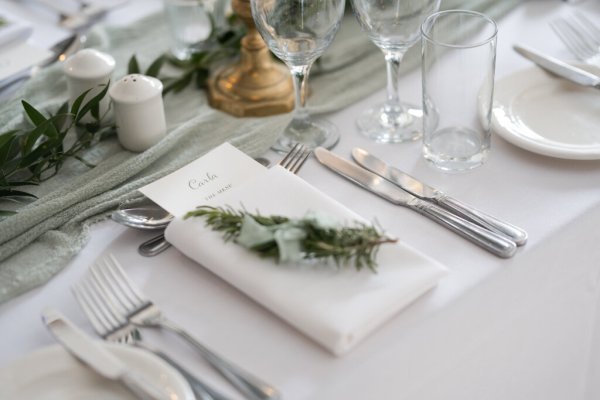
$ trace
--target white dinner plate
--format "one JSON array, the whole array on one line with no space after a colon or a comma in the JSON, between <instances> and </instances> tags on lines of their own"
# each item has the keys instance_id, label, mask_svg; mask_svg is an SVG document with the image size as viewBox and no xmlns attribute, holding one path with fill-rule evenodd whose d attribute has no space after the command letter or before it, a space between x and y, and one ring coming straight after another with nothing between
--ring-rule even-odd
<instances>
[{"instance_id":1,"label":"white dinner plate","mask_svg":"<svg viewBox=\"0 0 600 400\"><path fill-rule=\"evenodd\" d=\"M584 160L600 159L600 90L581 86L551 75L536 67L532 67L512 74L496 82L492 118L492 130L513 144L530 151L548 156L567 159ZM591 72L600 74L600 70L585 67Z\"/></svg>"},{"instance_id":2,"label":"white dinner plate","mask_svg":"<svg viewBox=\"0 0 600 400\"><path fill-rule=\"evenodd\" d=\"M0 370L0 399L55 400L136 400L134 395L118 383L105 379L82 365L64 349L57 344L31 353L13 362ZM126 346L106 343L105 347L127 365L139 372L153 382L165 388L171 400L191 400L195 398L188 384L180 374L162 360L152 354L142 350Z\"/></svg>"}]
</instances>

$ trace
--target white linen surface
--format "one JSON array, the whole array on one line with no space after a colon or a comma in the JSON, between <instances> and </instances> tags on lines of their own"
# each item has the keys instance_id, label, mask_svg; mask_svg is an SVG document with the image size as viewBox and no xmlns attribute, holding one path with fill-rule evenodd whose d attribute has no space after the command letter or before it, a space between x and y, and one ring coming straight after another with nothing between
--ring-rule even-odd
<instances>
[{"instance_id":1,"label":"white linen surface","mask_svg":"<svg viewBox=\"0 0 600 400\"><path fill-rule=\"evenodd\" d=\"M23 20L17 18L4 12L0 12L0 20L7 22L3 25L0 25L0 52L2 47L16 41L24 41L32 34L33 28L31 24Z\"/></svg>"},{"instance_id":2,"label":"white linen surface","mask_svg":"<svg viewBox=\"0 0 600 400\"><path fill-rule=\"evenodd\" d=\"M167 240L186 255L219 276L329 350L336 355L344 354L396 313L436 284L447 270L437 262L426 257L400 241L393 245L382 245L377 257L378 272L374 273L367 269L357 272L353 266L338 268L333 265L306 264L298 265L278 265L274 261L263 259L241 246L224 242L220 233L207 228L202 218L194 218L186 220L177 219L171 223L166 231ZM328 213L344 223L365 220L296 176L277 165L253 180L220 197L216 205L229 205L236 209L243 207L251 212L258 211L264 215L280 214L290 217L302 217L309 211Z\"/></svg>"}]
</instances>

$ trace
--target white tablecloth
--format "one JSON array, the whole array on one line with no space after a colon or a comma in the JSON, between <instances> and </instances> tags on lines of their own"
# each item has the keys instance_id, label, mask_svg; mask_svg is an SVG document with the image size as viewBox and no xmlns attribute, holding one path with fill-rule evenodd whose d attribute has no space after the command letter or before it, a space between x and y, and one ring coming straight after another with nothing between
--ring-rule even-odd
<instances>
[{"instance_id":1,"label":"white tablecloth","mask_svg":"<svg viewBox=\"0 0 600 400\"><path fill-rule=\"evenodd\" d=\"M409 210L393 206L328 171L311 158L298 175L366 218L377 221L410 245L443 263L450 272L434 289L384 325L349 354L338 359L221 280L172 249L150 260L137 255L137 245L152 234L128 230L109 220L94 226L91 241L67 268L46 285L0 306L0 367L32 350L53 343L38 317L44 306L55 306L91 333L91 328L73 300L69 288L101 253L112 252L119 258L134 281L175 320L190 329L201 341L280 388L286 399L436 399L445 400L474 399L549 400L600 399L600 247L597 242L600 219L600 161L568 161L532 154L493 136L491 157L484 166L466 174L444 174L428 166L420 155L420 143L389 145L375 144L359 136L353 121L358 112L385 96L383 91L330 117L343 134L334 152L348 157L353 146L361 146L453 196L527 229L530 239L514 258L505 261L493 256L438 225ZM547 23L578 8L600 22L600 1L590 0L573 5L555 0L537 0L525 2L499 22L497 79L532 65L512 51L511 46L516 42L565 59L571 57ZM172 353L203 378L234 398L240 397L179 340L169 335L149 333L147 338ZM405 100L420 103L420 72L415 71L402 78L401 87Z\"/></svg>"}]
</instances>

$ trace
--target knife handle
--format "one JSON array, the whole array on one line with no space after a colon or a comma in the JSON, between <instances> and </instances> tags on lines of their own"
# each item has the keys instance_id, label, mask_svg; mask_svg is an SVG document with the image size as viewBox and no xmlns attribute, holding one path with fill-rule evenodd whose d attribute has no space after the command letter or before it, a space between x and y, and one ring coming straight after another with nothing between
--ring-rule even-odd
<instances>
[{"instance_id":1,"label":"knife handle","mask_svg":"<svg viewBox=\"0 0 600 400\"><path fill-rule=\"evenodd\" d=\"M505 258L512 257L515 253L517 248L516 244L512 241L458 216L432 203L415 198L415 199L408 204L421 214L450 229L488 251L500 257Z\"/></svg>"},{"instance_id":2,"label":"knife handle","mask_svg":"<svg viewBox=\"0 0 600 400\"><path fill-rule=\"evenodd\" d=\"M439 205L452 211L459 213L459 215L483 227L509 239L516 243L517 246L521 246L525 244L527 240L527 233L523 230L513 225L503 221L463 203L447 195L440 195L437 199Z\"/></svg>"}]
</instances>

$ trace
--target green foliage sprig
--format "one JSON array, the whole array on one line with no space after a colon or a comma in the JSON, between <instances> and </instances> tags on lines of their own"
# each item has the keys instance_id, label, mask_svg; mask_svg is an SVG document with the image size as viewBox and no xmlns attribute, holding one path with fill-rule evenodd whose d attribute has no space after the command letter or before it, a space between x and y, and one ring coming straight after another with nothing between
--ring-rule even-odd
<instances>
[{"instance_id":1,"label":"green foliage sprig","mask_svg":"<svg viewBox=\"0 0 600 400\"><path fill-rule=\"evenodd\" d=\"M353 226L340 226L324 223L315 217L307 217L300 219L292 219L282 216L265 216L227 208L206 206L202 206L187 213L184 218L197 217L205 217L206 224L215 231L222 232L224 240L233 241L246 247L264 257L285 261L282 256L282 241L290 239L297 242L291 244L292 248L298 243L302 259L333 259L338 266L353 263L356 269L360 270L365 267L376 273L376 253L381 244L398 242L382 234L373 226L357 223ZM247 224L259 226L247 229ZM241 235L253 237L242 239Z\"/></svg>"},{"instance_id":2,"label":"green foliage sprig","mask_svg":"<svg viewBox=\"0 0 600 400\"><path fill-rule=\"evenodd\" d=\"M193 54L189 60L179 60L167 53L161 55L153 61L144 74L160 79L163 83L163 95L172 91L178 93L193 83L199 89L206 88L210 70L224 60L240 54L241 40L246 33L246 29L233 15L228 21L226 29L218 30L212 22L211 34L207 40L205 49ZM128 65L128 73L143 73L135 54L130 59ZM180 74L161 77L160 72L165 63L173 67Z\"/></svg>"},{"instance_id":3,"label":"green foliage sprig","mask_svg":"<svg viewBox=\"0 0 600 400\"><path fill-rule=\"evenodd\" d=\"M25 186L37 185L55 175L70 156L90 167L94 167L80 157L78 153L116 131L114 126L102 126L103 116L99 115L99 103L106 95L109 87L107 83L101 92L84 102L85 97L91 89L81 94L70 107L66 101L54 114L45 115L26 101L21 102L30 124L29 129L17 129L5 132L0 134L0 200L19 201L25 199L34 199L37 197L21 188ZM69 146L64 139L74 126L78 127L74 140ZM83 124L82 119L89 114L93 117L93 122ZM0 209L0 216L11 215L15 212Z\"/></svg>"}]
</instances>

